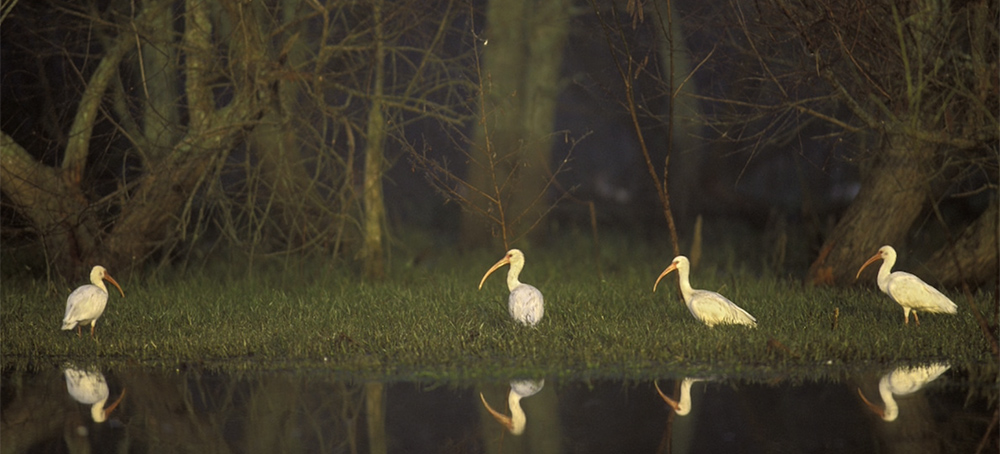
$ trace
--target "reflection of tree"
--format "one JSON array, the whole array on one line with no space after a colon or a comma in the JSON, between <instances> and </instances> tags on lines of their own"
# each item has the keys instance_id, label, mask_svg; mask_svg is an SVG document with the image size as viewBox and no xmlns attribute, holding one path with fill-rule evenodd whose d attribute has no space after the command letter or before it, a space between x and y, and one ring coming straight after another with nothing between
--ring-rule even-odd
<instances>
[{"instance_id":1,"label":"reflection of tree","mask_svg":"<svg viewBox=\"0 0 1000 454\"><path fill-rule=\"evenodd\" d=\"M365 415L368 429L369 451L372 454L384 454L388 452L388 443L386 429L386 425L385 384L381 382L369 382L364 385L365 401Z\"/></svg>"},{"instance_id":2,"label":"reflection of tree","mask_svg":"<svg viewBox=\"0 0 1000 454\"><path fill-rule=\"evenodd\" d=\"M65 380L55 373L51 374L47 379L33 379L22 371L11 371L5 373L2 378L4 385L3 406L0 415L0 452L12 454L26 452L33 447L50 444L52 439L62 439L62 430L67 420L67 410L70 404L80 406L67 396ZM85 419L79 411L75 413L75 423L84 424Z\"/></svg>"},{"instance_id":3,"label":"reflection of tree","mask_svg":"<svg viewBox=\"0 0 1000 454\"><path fill-rule=\"evenodd\" d=\"M317 380L307 375L278 373L210 374L194 371L183 372L136 370L127 369L115 372L113 383L128 387L128 397L115 413L116 424L97 424L90 420L80 405L67 396L66 383L60 371L37 373L9 373L4 376L4 405L0 425L0 450L5 453L25 452L39 447L71 443L77 449L106 451L112 446L132 452L328 452L357 452L368 438L361 420L365 399L361 386L338 381Z\"/></svg>"}]
</instances>

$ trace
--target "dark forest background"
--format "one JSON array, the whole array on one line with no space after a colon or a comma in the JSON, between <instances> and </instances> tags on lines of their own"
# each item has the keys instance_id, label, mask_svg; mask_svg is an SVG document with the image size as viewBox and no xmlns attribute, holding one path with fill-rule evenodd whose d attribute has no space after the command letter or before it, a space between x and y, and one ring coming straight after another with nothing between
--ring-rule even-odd
<instances>
[{"instance_id":1,"label":"dark forest background","mask_svg":"<svg viewBox=\"0 0 1000 454\"><path fill-rule=\"evenodd\" d=\"M885 243L916 253L914 261L937 264L928 280L949 285L995 283L998 271L998 34L996 1L821 0L605 1L534 0L355 2L312 0L243 1L161 0L3 1L0 30L0 180L4 271L76 278L98 263L119 275L200 264L221 257L249 264L321 258L380 278L391 250L427 246L507 248L539 243L570 228L672 243L675 254L694 241L696 222L744 224L780 267L787 256L806 257L804 280L815 285L850 285L859 264Z\"/></svg>"}]
</instances>

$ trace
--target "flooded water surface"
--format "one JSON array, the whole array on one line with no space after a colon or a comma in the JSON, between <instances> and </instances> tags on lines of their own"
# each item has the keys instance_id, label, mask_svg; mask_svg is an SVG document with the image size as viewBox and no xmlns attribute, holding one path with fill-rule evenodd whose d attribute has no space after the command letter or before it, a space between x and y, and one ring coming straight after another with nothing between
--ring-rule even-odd
<instances>
[{"instance_id":1,"label":"flooded water surface","mask_svg":"<svg viewBox=\"0 0 1000 454\"><path fill-rule=\"evenodd\" d=\"M249 372L227 373L198 370L114 369L68 364L29 371L6 369L3 374L0 449L3 453L60 452L336 453L477 453L481 452L596 453L724 453L899 452L904 453L997 452L996 405L995 369L958 367L940 361L917 365L876 367L866 372L813 381L782 377L664 377L656 381L560 380L543 377L517 377L476 382L360 381L337 379L325 371Z\"/></svg>"}]
</instances>

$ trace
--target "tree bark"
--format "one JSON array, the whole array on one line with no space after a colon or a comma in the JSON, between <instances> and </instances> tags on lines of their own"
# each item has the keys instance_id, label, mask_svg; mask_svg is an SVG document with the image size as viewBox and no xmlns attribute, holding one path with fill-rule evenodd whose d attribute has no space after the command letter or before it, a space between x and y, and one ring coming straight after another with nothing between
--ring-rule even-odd
<instances>
[{"instance_id":1,"label":"tree bark","mask_svg":"<svg viewBox=\"0 0 1000 454\"><path fill-rule=\"evenodd\" d=\"M671 91L669 103L669 124L666 164L670 167L664 171L664 180L669 193L672 220L684 225L689 225L691 220L700 213L692 211L692 198L697 192L690 190L696 186L707 153L702 144L704 113L700 102L691 95L698 95L694 77L688 80L695 68L691 54L684 40L682 25L675 3L671 1L659 0L658 8L662 17L659 49L664 73L669 75L670 86L664 87Z\"/></svg>"},{"instance_id":2,"label":"tree bark","mask_svg":"<svg viewBox=\"0 0 1000 454\"><path fill-rule=\"evenodd\" d=\"M384 171L383 156L387 127L384 112L385 48L383 25L382 0L375 0L373 4L374 38L375 53L374 84L372 88L372 100L368 117L363 188L363 261L364 273L367 277L381 279L385 273L383 241L386 218L382 181Z\"/></svg>"},{"instance_id":3,"label":"tree bark","mask_svg":"<svg viewBox=\"0 0 1000 454\"><path fill-rule=\"evenodd\" d=\"M866 258L872 255L883 245L903 246L908 231L927 201L928 178L934 173L930 163L935 146L901 135L891 136L885 151L864 180L857 196L834 228L833 232L825 241L818 258L811 267L808 279L810 283L824 285L844 285L854 282L857 270Z\"/></svg>"},{"instance_id":4,"label":"tree bark","mask_svg":"<svg viewBox=\"0 0 1000 454\"><path fill-rule=\"evenodd\" d=\"M938 264L934 278L942 285L958 285L966 282L971 285L987 283L997 279L1000 268L998 261L998 236L1000 236L1000 211L997 200L994 198L986 209L975 222L967 227L954 242L940 249L932 255L928 262Z\"/></svg>"},{"instance_id":5,"label":"tree bark","mask_svg":"<svg viewBox=\"0 0 1000 454\"><path fill-rule=\"evenodd\" d=\"M487 9L487 44L483 49L481 117L475 131L469 153L471 157L465 182L493 198L470 194L468 202L476 206L489 206L490 220L471 210L463 212L461 223L461 239L465 248L489 245L492 236L500 236L506 249L514 238L526 232L547 209L547 200L543 192L550 177L549 171L555 108L563 50L568 32L569 3L564 0L520 0L503 2L492 0Z\"/></svg>"},{"instance_id":6,"label":"tree bark","mask_svg":"<svg viewBox=\"0 0 1000 454\"><path fill-rule=\"evenodd\" d=\"M107 238L104 247L95 254L112 267L128 270L144 263L148 256L167 242L181 237L169 235L186 218L193 194L206 179L213 164L226 156L246 130L252 129L261 114L261 106L266 106L270 95L269 91L257 89L268 85L257 81L263 76L258 64L267 60L260 45L262 33L246 5L224 1L223 6L235 25L233 56L229 67L235 86L232 102L223 107L217 107L212 88L215 61L212 38L212 22L208 6L200 0L186 0L183 46L186 51L185 90L188 100L189 122L187 135L168 153L145 164L147 171L142 177L137 190L122 206L121 214Z\"/></svg>"},{"instance_id":7,"label":"tree bark","mask_svg":"<svg viewBox=\"0 0 1000 454\"><path fill-rule=\"evenodd\" d=\"M56 273L65 276L76 276L84 271L87 254L93 249L98 233L97 220L90 208L90 203L77 184L61 176L65 173L58 168L47 166L34 159L12 138L4 133L0 134L0 188L18 210L29 219L45 250L46 260L54 266Z\"/></svg>"}]
</instances>

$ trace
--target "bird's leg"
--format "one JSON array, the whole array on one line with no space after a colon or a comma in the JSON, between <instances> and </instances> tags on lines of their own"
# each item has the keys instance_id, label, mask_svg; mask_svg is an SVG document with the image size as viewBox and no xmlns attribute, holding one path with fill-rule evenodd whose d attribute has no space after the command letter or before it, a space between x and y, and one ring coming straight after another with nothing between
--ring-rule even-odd
<instances>
[{"instance_id":1,"label":"bird's leg","mask_svg":"<svg viewBox=\"0 0 1000 454\"><path fill-rule=\"evenodd\" d=\"M915 310L913 313L915 321L916 326L919 326L920 324L917 312Z\"/></svg>"},{"instance_id":2,"label":"bird's leg","mask_svg":"<svg viewBox=\"0 0 1000 454\"><path fill-rule=\"evenodd\" d=\"M82 332L81 327L78 323L77 325L78 331L78 338L82 338Z\"/></svg>"},{"instance_id":3,"label":"bird's leg","mask_svg":"<svg viewBox=\"0 0 1000 454\"><path fill-rule=\"evenodd\" d=\"M909 316L911 311L909 308L904 308L904 324L907 325L908 325Z\"/></svg>"},{"instance_id":4,"label":"bird's leg","mask_svg":"<svg viewBox=\"0 0 1000 454\"><path fill-rule=\"evenodd\" d=\"M93 339L94 335L94 332L96 324L96 320L95 320L91 322L91 336Z\"/></svg>"}]
</instances>

